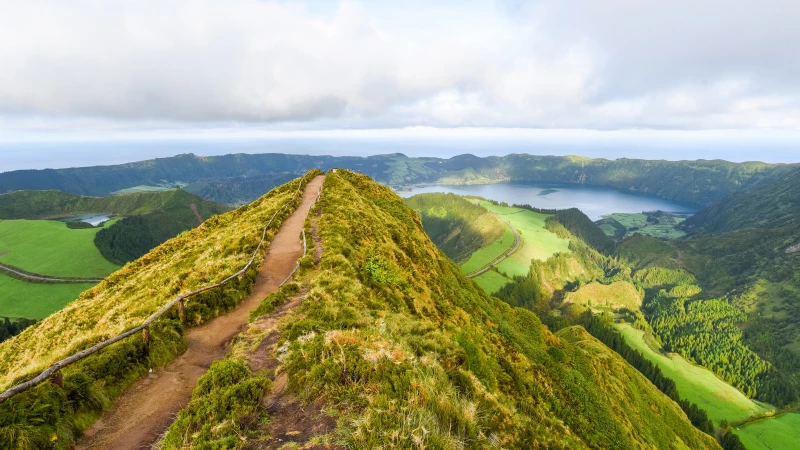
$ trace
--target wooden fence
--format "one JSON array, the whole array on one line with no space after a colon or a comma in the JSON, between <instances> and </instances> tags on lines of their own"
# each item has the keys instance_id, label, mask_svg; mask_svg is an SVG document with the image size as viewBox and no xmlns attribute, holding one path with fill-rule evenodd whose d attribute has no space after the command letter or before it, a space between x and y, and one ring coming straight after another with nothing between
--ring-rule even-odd
<instances>
[{"instance_id":1,"label":"wooden fence","mask_svg":"<svg viewBox=\"0 0 800 450\"><path fill-rule=\"evenodd\" d=\"M296 200L305 179L305 174L301 179L293 197L276 211L265 226L263 230L261 239L248 263L239 271L228 277L218 283L204 287L188 293L179 295L150 317L142 324L115 337L99 343L87 349L72 355L53 364L34 378L30 380L17 385L0 394L0 403L16 395L40 384L50 378L60 379L59 370L85 358L107 347L141 331L146 341L149 334L149 327L151 323L167 312L177 304L181 316L183 316L184 306L184 300L196 295L221 286L244 274L252 265L266 239L267 231L279 213ZM305 234L303 229L304 248L305 250ZM296 267L292 275L297 271Z\"/></svg>"}]
</instances>

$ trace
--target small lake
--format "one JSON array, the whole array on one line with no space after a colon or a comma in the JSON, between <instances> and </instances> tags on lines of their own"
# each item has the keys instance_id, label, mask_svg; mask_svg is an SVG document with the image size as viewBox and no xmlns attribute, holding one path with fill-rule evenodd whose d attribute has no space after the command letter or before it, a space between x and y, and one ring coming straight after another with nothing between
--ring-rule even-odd
<instances>
[{"instance_id":1,"label":"small lake","mask_svg":"<svg viewBox=\"0 0 800 450\"><path fill-rule=\"evenodd\" d=\"M96 226L102 223L111 219L111 215L107 214L90 214L88 215L84 215L65 218L60 220L64 222L78 222L76 221L85 222L91 224L92 226Z\"/></svg>"},{"instance_id":2,"label":"small lake","mask_svg":"<svg viewBox=\"0 0 800 450\"><path fill-rule=\"evenodd\" d=\"M422 193L441 192L478 196L510 204L528 204L534 207L545 209L557 209L578 208L593 220L600 220L602 216L614 213L639 213L643 211L659 210L684 214L692 214L701 209L696 205L674 202L650 195L635 193L608 187L590 186L571 184L503 183L499 184L475 185L438 185L415 187L410 190L398 192L399 196L406 197Z\"/></svg>"}]
</instances>

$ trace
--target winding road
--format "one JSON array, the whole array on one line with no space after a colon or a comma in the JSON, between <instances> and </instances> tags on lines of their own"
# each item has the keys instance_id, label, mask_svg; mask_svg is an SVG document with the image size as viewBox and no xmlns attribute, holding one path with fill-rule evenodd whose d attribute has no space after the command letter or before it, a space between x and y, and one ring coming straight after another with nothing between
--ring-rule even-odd
<instances>
[{"instance_id":1,"label":"winding road","mask_svg":"<svg viewBox=\"0 0 800 450\"><path fill-rule=\"evenodd\" d=\"M11 275L12 277L16 275L30 282L65 283L98 283L102 281L102 278L97 279L93 278L62 278L30 273L6 264L0 263L0 272L4 272Z\"/></svg>"},{"instance_id":2,"label":"winding road","mask_svg":"<svg viewBox=\"0 0 800 450\"><path fill-rule=\"evenodd\" d=\"M506 222L506 223L514 234L515 242L513 247L490 263L482 268L467 275L466 274L467 278L472 278L477 276L489 270L497 265L505 259L511 255L519 248L520 242L520 237L519 233L510 223Z\"/></svg>"}]
</instances>

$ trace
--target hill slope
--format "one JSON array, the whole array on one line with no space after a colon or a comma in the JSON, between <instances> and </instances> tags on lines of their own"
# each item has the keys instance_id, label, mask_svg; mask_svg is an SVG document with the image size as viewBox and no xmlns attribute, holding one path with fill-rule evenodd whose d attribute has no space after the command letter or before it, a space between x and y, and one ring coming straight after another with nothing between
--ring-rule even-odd
<instances>
[{"instance_id":1,"label":"hill slope","mask_svg":"<svg viewBox=\"0 0 800 450\"><path fill-rule=\"evenodd\" d=\"M363 172L379 182L396 187L418 184L476 184L514 181L558 183L578 183L583 173L587 184L612 187L653 194L671 200L706 205L731 193L779 177L793 168L787 165L756 163L734 163L723 161L653 161L629 159L608 160L568 156L545 156L522 154L481 158L471 155L461 155L449 159L431 158L410 158L399 153L366 157L346 157L270 154L241 154L201 157L189 154L119 165L63 169L27 170L0 173L0 192L53 189L84 195L101 196L143 184L188 183L187 190L208 199L236 206L253 200L266 191L314 167L324 170L335 167L342 167Z\"/></svg>"},{"instance_id":2,"label":"hill slope","mask_svg":"<svg viewBox=\"0 0 800 450\"><path fill-rule=\"evenodd\" d=\"M251 371L235 351L229 364L213 368L166 437L165 447L228 445L237 449L256 441L271 448L276 428L289 419L253 411L253 392L269 397L269 382L263 379L285 372L288 383L286 392L298 402L296 410L321 411L331 428L315 436L310 422L280 439L338 444L353 448L704 448L718 448L713 439L692 427L681 410L625 361L577 326L553 334L529 311L510 306L485 294L434 246L423 231L419 217L390 190L361 175L340 170L327 176L315 223L323 253L318 267L305 270L296 289L305 300L278 323L277 341L252 326L248 348L277 348L277 368Z\"/></svg>"},{"instance_id":3,"label":"hill slope","mask_svg":"<svg viewBox=\"0 0 800 450\"><path fill-rule=\"evenodd\" d=\"M684 269L690 274L687 281L662 283L653 286L645 303L650 305L651 323L660 323L660 332L674 343L692 343L677 350L721 374L725 379L755 398L781 406L796 402L800 396L800 261L797 253L787 251L800 240L800 181L797 170L773 182L741 191L714 203L686 221L685 227L693 236L663 243L640 235L627 239L618 245L618 253L640 270L660 271L665 274L674 269ZM677 284L687 285L698 284L688 295L661 294L658 289L669 288ZM717 333L703 337L703 329L713 322L715 330L728 329L727 333ZM733 358L732 342L737 354L750 356Z\"/></svg>"},{"instance_id":4,"label":"hill slope","mask_svg":"<svg viewBox=\"0 0 800 450\"><path fill-rule=\"evenodd\" d=\"M208 220L199 227L166 242L144 256L111 275L69 305L0 345L0 386L2 390L29 378L54 362L139 325L179 293L193 290L220 281L241 269L250 259L262 236L263 228L275 212L292 198L299 185L298 180L271 191L252 204ZM62 370L64 388L45 383L0 404L0 448L67 448L77 433L85 429L108 403L135 380L175 357L184 348L183 327L202 323L235 306L252 288L257 267L253 267L244 277L234 279L222 288L213 289L194 297L186 303L186 324L182 325L176 310L151 324L149 344L138 334ZM266 241L255 261L261 261L268 245L283 220L293 212L299 202L299 198L280 212L266 235Z\"/></svg>"},{"instance_id":5,"label":"hill slope","mask_svg":"<svg viewBox=\"0 0 800 450\"><path fill-rule=\"evenodd\" d=\"M135 260L166 240L197 226L209 217L230 210L226 206L204 199L180 189L166 191L128 194L106 197L89 197L57 191L19 191L0 195L0 219L48 219L95 213L129 216L97 232L94 243L106 259L118 265Z\"/></svg>"},{"instance_id":6,"label":"hill slope","mask_svg":"<svg viewBox=\"0 0 800 450\"><path fill-rule=\"evenodd\" d=\"M455 194L433 193L415 195L405 200L406 204L420 215L424 227L434 244L456 263L461 264L465 263L473 253L493 243L503 237L504 231L507 227L494 215L483 208L470 202Z\"/></svg>"}]
</instances>

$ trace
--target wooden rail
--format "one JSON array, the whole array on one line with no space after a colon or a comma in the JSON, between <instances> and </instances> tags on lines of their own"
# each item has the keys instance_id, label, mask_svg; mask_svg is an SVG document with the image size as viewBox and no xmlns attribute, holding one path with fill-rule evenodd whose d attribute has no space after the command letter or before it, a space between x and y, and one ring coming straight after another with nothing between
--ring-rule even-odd
<instances>
[{"instance_id":1,"label":"wooden rail","mask_svg":"<svg viewBox=\"0 0 800 450\"><path fill-rule=\"evenodd\" d=\"M103 349L141 331L146 342L149 335L149 325L168 311L178 303L181 314L183 312L184 300L196 295L221 286L233 279L245 273L253 264L266 238L267 232L277 215L290 204L296 200L306 178L305 174L301 179L293 197L276 211L265 226L263 230L261 239L248 263L239 271L228 277L218 283L204 287L188 293L179 295L173 300L152 315L141 325L112 338L99 343L87 349L72 355L53 364L34 378L13 387L0 394L0 403L16 395L40 384L52 376L58 377L58 371Z\"/></svg>"}]
</instances>

